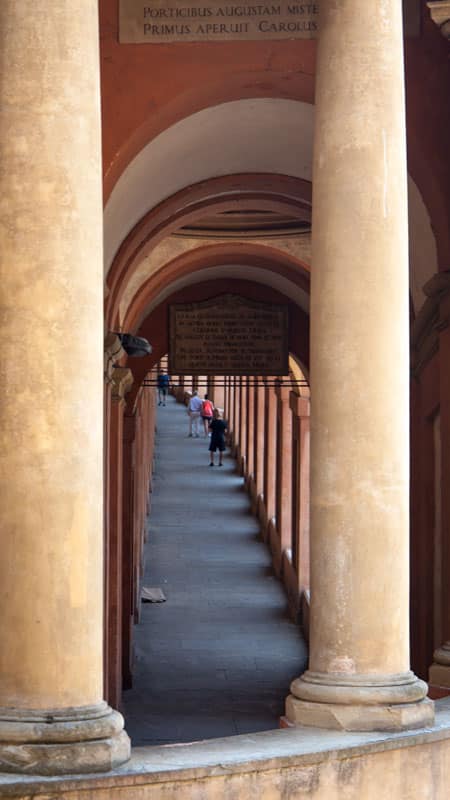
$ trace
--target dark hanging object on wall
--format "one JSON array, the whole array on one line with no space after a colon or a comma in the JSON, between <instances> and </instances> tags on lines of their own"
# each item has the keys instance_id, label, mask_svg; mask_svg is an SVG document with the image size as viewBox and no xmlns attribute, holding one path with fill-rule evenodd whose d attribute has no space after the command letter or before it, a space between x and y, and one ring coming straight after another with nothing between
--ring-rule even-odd
<instances>
[{"instance_id":1,"label":"dark hanging object on wall","mask_svg":"<svg viewBox=\"0 0 450 800\"><path fill-rule=\"evenodd\" d=\"M141 337L137 337L130 334L122 333L117 334L121 342L123 348L128 355L134 357L142 357L148 355L152 352L152 348L147 339Z\"/></svg>"}]
</instances>

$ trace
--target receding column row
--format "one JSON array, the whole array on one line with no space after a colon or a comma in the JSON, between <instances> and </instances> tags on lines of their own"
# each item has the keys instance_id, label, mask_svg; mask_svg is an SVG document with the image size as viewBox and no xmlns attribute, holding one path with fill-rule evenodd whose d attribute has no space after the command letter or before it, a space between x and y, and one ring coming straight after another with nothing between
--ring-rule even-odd
<instances>
[{"instance_id":1,"label":"receding column row","mask_svg":"<svg viewBox=\"0 0 450 800\"><path fill-rule=\"evenodd\" d=\"M275 570L285 583L287 588L293 617L298 618L302 594L309 589L309 427L309 390L301 388L308 396L300 398L300 387L289 379L237 376L226 378L225 403L225 416L229 424L230 444L251 499L252 511L260 518L262 535L271 548ZM298 435L298 448L294 451L294 430Z\"/></svg>"}]
</instances>

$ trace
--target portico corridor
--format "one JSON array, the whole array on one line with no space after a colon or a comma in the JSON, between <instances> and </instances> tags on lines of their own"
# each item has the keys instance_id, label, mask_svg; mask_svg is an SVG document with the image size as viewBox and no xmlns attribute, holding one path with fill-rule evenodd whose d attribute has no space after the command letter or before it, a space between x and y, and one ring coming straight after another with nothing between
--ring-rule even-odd
<instances>
[{"instance_id":1,"label":"portico corridor","mask_svg":"<svg viewBox=\"0 0 450 800\"><path fill-rule=\"evenodd\" d=\"M290 681L302 673L306 665L306 647L298 627L288 618L285 592L272 570L270 553L259 537L259 529L233 458L227 453L223 467L208 468L207 438L187 438L187 410L170 396L167 407L158 408L155 466L148 541L145 547L144 586L161 588L166 596L166 603L142 603L140 624L135 627L135 669L132 689L124 693L123 709L128 732L134 745L184 742L276 728L289 690Z\"/></svg>"}]
</instances>

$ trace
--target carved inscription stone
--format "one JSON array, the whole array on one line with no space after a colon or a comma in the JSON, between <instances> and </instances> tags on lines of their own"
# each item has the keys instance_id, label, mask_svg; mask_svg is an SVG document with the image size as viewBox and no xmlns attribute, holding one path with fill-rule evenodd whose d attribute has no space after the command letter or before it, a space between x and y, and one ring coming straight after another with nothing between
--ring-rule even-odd
<instances>
[{"instance_id":1,"label":"carved inscription stone","mask_svg":"<svg viewBox=\"0 0 450 800\"><path fill-rule=\"evenodd\" d=\"M253 302L235 295L224 295L205 302L170 306L170 334L169 357L170 373L180 375L288 375L288 307Z\"/></svg>"},{"instance_id":2,"label":"carved inscription stone","mask_svg":"<svg viewBox=\"0 0 450 800\"><path fill-rule=\"evenodd\" d=\"M315 2L297 2L293 0L279 0L275 2L258 2L254 0L242 0L238 2L224 2L218 0L119 0L119 41L125 44L218 41L302 39L317 38L319 31L319 0ZM406 36L418 36L420 31L420 0L402 0Z\"/></svg>"},{"instance_id":3,"label":"carved inscription stone","mask_svg":"<svg viewBox=\"0 0 450 800\"><path fill-rule=\"evenodd\" d=\"M119 39L121 43L146 43L241 40L309 39L317 37L319 4L280 0L276 2L229 2L218 0L146 0L120 0Z\"/></svg>"}]
</instances>

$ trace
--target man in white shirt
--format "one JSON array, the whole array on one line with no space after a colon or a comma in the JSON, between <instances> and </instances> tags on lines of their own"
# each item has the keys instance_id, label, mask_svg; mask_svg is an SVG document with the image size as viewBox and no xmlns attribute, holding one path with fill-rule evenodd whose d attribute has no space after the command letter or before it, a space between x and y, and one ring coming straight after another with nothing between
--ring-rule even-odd
<instances>
[{"instance_id":1,"label":"man in white shirt","mask_svg":"<svg viewBox=\"0 0 450 800\"><path fill-rule=\"evenodd\" d=\"M188 405L189 425L189 437L199 437L199 424L201 413L202 401L198 395L198 391L194 391Z\"/></svg>"}]
</instances>

